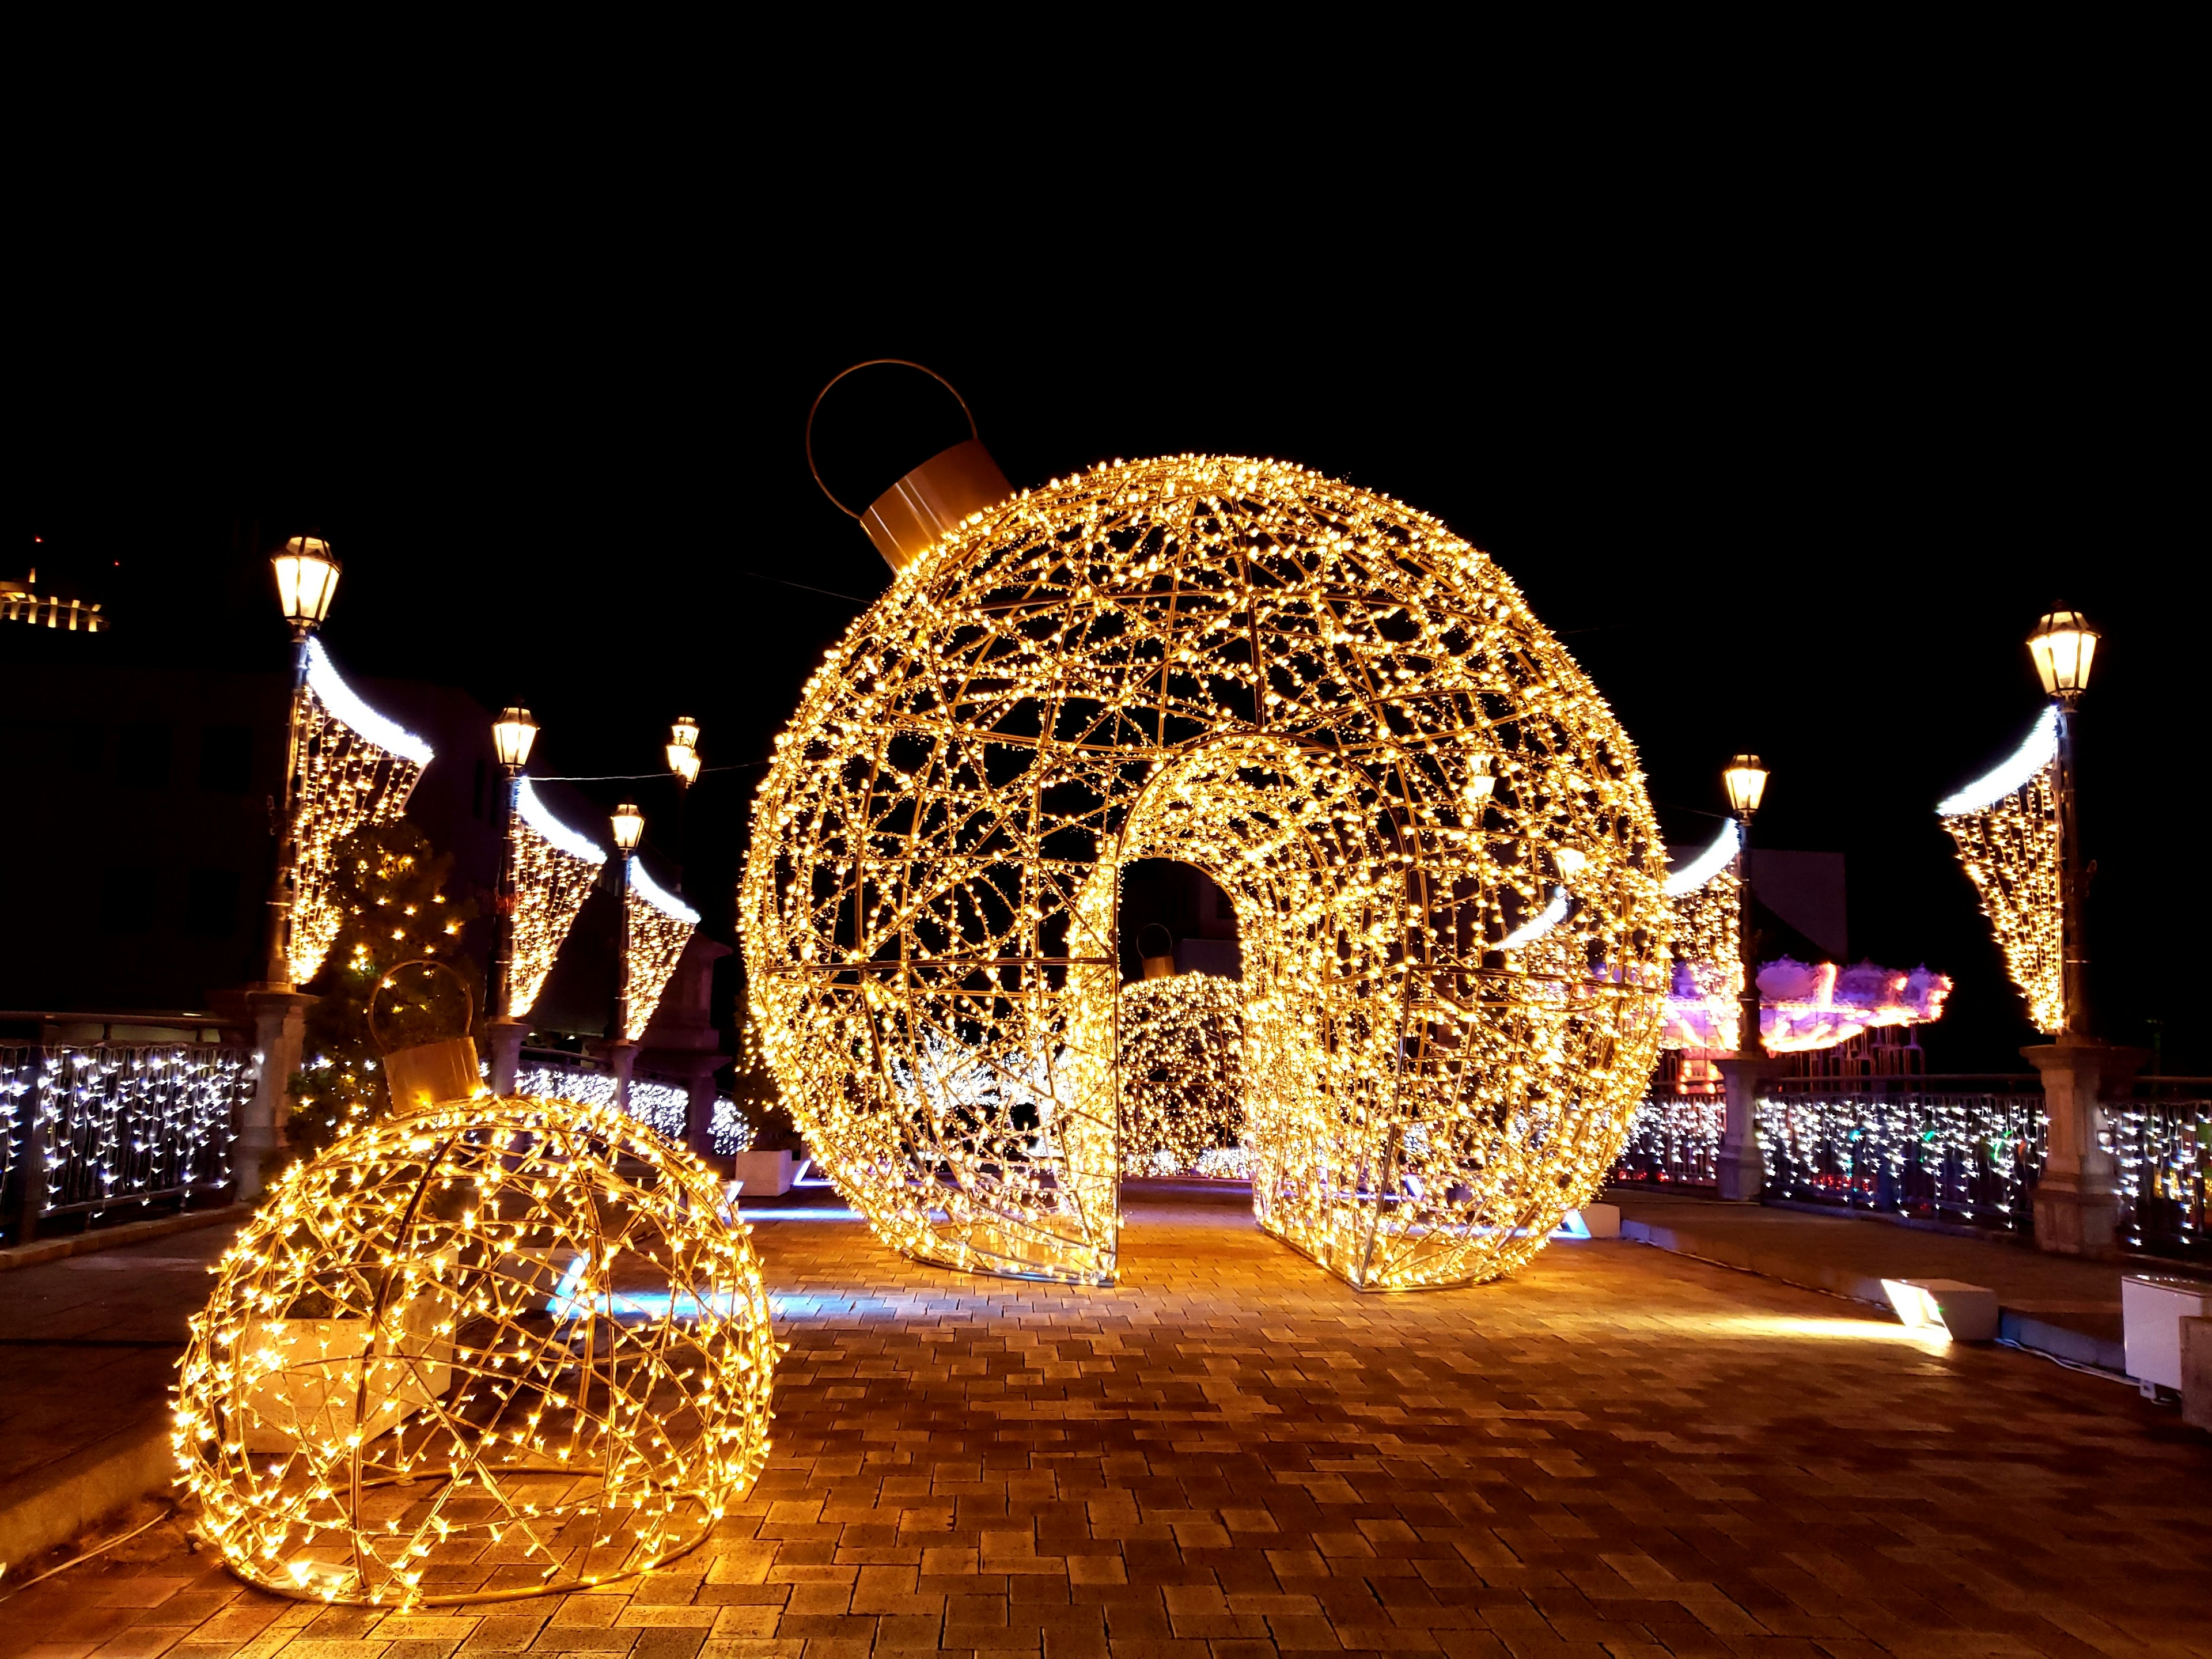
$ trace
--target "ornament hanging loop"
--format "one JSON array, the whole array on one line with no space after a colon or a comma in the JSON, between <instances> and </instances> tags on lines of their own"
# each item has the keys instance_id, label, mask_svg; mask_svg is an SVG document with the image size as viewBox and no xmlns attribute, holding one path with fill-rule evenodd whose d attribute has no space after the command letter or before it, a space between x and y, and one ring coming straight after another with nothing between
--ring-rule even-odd
<instances>
[{"instance_id":1,"label":"ornament hanging loop","mask_svg":"<svg viewBox=\"0 0 2212 1659\"><path fill-rule=\"evenodd\" d=\"M477 1052L470 1033L475 1020L475 1000L465 979L447 963L420 957L386 970L372 993L366 1010L371 1042L382 1054L388 1091L394 1108L418 1109L484 1092ZM431 976L443 975L459 992L460 1030L453 1032L450 1018L433 1018L431 1033L403 1034L396 1039L387 1024L380 1028L380 1000L396 988L400 975L411 969L428 970Z\"/></svg>"},{"instance_id":2,"label":"ornament hanging loop","mask_svg":"<svg viewBox=\"0 0 2212 1659\"><path fill-rule=\"evenodd\" d=\"M820 389L810 407L805 430L805 447L811 474L825 496L845 514L860 521L865 514L847 506L835 495L821 475L811 448L811 432L821 404L830 390L849 375L868 367L895 366L914 368L939 383L955 398L970 428L970 441L979 441L980 435L974 415L956 387L946 379L920 362L901 359L874 359L855 363L836 375Z\"/></svg>"}]
</instances>

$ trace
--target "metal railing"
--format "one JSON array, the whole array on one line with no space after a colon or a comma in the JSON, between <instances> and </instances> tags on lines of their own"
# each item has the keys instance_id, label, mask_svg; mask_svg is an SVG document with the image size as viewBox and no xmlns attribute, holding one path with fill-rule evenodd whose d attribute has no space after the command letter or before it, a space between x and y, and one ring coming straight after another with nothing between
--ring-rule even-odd
<instances>
[{"instance_id":1,"label":"metal railing","mask_svg":"<svg viewBox=\"0 0 2212 1659\"><path fill-rule=\"evenodd\" d=\"M0 1048L0 1113L4 1113L5 1216L11 1243L29 1242L48 1218L76 1212L98 1217L114 1209L225 1193L231 1184L228 1152L242 1109L252 1098L258 1072L257 1056L246 1046L220 1043L14 1045Z\"/></svg>"}]
</instances>

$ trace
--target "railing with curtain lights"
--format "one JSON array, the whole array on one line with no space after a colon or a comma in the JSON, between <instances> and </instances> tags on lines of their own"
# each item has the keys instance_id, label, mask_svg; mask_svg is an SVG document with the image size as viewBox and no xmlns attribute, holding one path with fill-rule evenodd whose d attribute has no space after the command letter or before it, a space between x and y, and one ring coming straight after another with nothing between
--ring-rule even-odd
<instances>
[{"instance_id":1,"label":"railing with curtain lights","mask_svg":"<svg viewBox=\"0 0 2212 1659\"><path fill-rule=\"evenodd\" d=\"M232 1186L228 1150L255 1085L258 1063L250 1048L218 1043L92 1044L0 1047L0 1112L4 1112L6 1216L10 1243L28 1242L49 1218L81 1213L91 1220L164 1200L221 1198Z\"/></svg>"},{"instance_id":2,"label":"railing with curtain lights","mask_svg":"<svg viewBox=\"0 0 2212 1659\"><path fill-rule=\"evenodd\" d=\"M1962 1078L1781 1079L1759 1104L1759 1133L1765 1170L1765 1196L2022 1231L2032 1231L2033 1193L2044 1157L2045 1097L2031 1079ZM2132 1097L2106 1102L2100 1139L2117 1159L2120 1237L2124 1247L2153 1255L2212 1258L2212 1098L2197 1098L2197 1079L2148 1079ZM1691 1188L1711 1185L1726 1109L1717 1096L1666 1096L1650 1098L1638 1110L1613 1175L1619 1184Z\"/></svg>"},{"instance_id":3,"label":"railing with curtain lights","mask_svg":"<svg viewBox=\"0 0 2212 1659\"><path fill-rule=\"evenodd\" d=\"M517 1092L597 1105L612 1102L616 1079L589 1059L557 1050L526 1051L516 1083ZM673 1142L687 1144L689 1090L682 1085L635 1076L630 1084L629 1115ZM712 1109L711 1147L693 1149L724 1157L746 1149L750 1141L750 1126L732 1101L718 1097Z\"/></svg>"}]
</instances>

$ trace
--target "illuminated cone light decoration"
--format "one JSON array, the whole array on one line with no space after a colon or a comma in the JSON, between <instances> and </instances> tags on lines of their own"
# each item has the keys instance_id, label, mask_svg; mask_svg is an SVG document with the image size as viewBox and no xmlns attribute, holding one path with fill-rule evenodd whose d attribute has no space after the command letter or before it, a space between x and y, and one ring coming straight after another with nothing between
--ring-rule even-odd
<instances>
[{"instance_id":1,"label":"illuminated cone light decoration","mask_svg":"<svg viewBox=\"0 0 2212 1659\"><path fill-rule=\"evenodd\" d=\"M1363 1289L1468 1284L1512 1270L1611 1167L1656 1057L1667 957L1663 852L1633 747L1601 697L1494 563L1433 520L1390 500L1284 463L1195 455L1112 465L1015 495L974 438L910 473L860 518L897 574L811 678L757 799L740 904L752 1006L781 1093L826 1171L884 1242L921 1260L1012 1275L1105 1284L1115 1277L1127 1008L1117 969L1121 871L1137 859L1172 858L1203 869L1234 902L1243 963L1242 1084L1258 1224Z\"/></svg>"},{"instance_id":2,"label":"illuminated cone light decoration","mask_svg":"<svg viewBox=\"0 0 2212 1659\"><path fill-rule=\"evenodd\" d=\"M476 1075L473 1045L452 1038L414 1042L386 1055L396 1100L413 1103L289 1171L219 1263L217 1283L182 1358L173 1440L208 1535L234 1571L254 1583L302 1599L397 1606L483 1601L586 1588L665 1563L695 1546L752 1484L765 1457L775 1346L757 1261L715 1177L693 1158L609 1107L477 1094L418 1103Z\"/></svg>"}]
</instances>

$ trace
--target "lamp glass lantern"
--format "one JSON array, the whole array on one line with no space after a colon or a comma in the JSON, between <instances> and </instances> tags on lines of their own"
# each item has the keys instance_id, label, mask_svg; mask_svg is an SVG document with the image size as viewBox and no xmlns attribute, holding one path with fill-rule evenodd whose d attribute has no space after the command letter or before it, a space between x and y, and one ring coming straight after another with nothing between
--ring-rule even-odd
<instances>
[{"instance_id":1,"label":"lamp glass lantern","mask_svg":"<svg viewBox=\"0 0 2212 1659\"><path fill-rule=\"evenodd\" d=\"M519 771L527 762L538 727L526 708L510 707L504 708L492 728L495 751L501 765L511 773Z\"/></svg>"},{"instance_id":2,"label":"lamp glass lantern","mask_svg":"<svg viewBox=\"0 0 2212 1659\"><path fill-rule=\"evenodd\" d=\"M672 723L665 751L668 765L684 787L688 788L698 775L700 763L696 750L700 727L692 717L685 714Z\"/></svg>"},{"instance_id":3,"label":"lamp glass lantern","mask_svg":"<svg viewBox=\"0 0 2212 1659\"><path fill-rule=\"evenodd\" d=\"M1723 775L1732 811L1740 817L1748 818L1759 809L1769 774L1756 755L1739 754L1733 757Z\"/></svg>"},{"instance_id":4,"label":"lamp glass lantern","mask_svg":"<svg viewBox=\"0 0 2212 1659\"><path fill-rule=\"evenodd\" d=\"M2055 609L2043 616L2027 642L2046 696L2070 698L2086 690L2096 647L2100 636L2078 611Z\"/></svg>"},{"instance_id":5,"label":"lamp glass lantern","mask_svg":"<svg viewBox=\"0 0 2212 1659\"><path fill-rule=\"evenodd\" d=\"M617 848L625 854L633 853L641 842L645 822L643 816L636 805L629 803L623 803L617 807L611 817L611 832Z\"/></svg>"},{"instance_id":6,"label":"lamp glass lantern","mask_svg":"<svg viewBox=\"0 0 2212 1659\"><path fill-rule=\"evenodd\" d=\"M281 605L287 619L296 625L312 629L324 622L331 607L341 570L325 540L317 536L299 536L289 538L271 558Z\"/></svg>"},{"instance_id":7,"label":"lamp glass lantern","mask_svg":"<svg viewBox=\"0 0 2212 1659\"><path fill-rule=\"evenodd\" d=\"M1493 757L1478 754L1471 758L1469 777L1464 787L1465 797L1472 804L1479 805L1492 796L1496 782Z\"/></svg>"}]
</instances>

